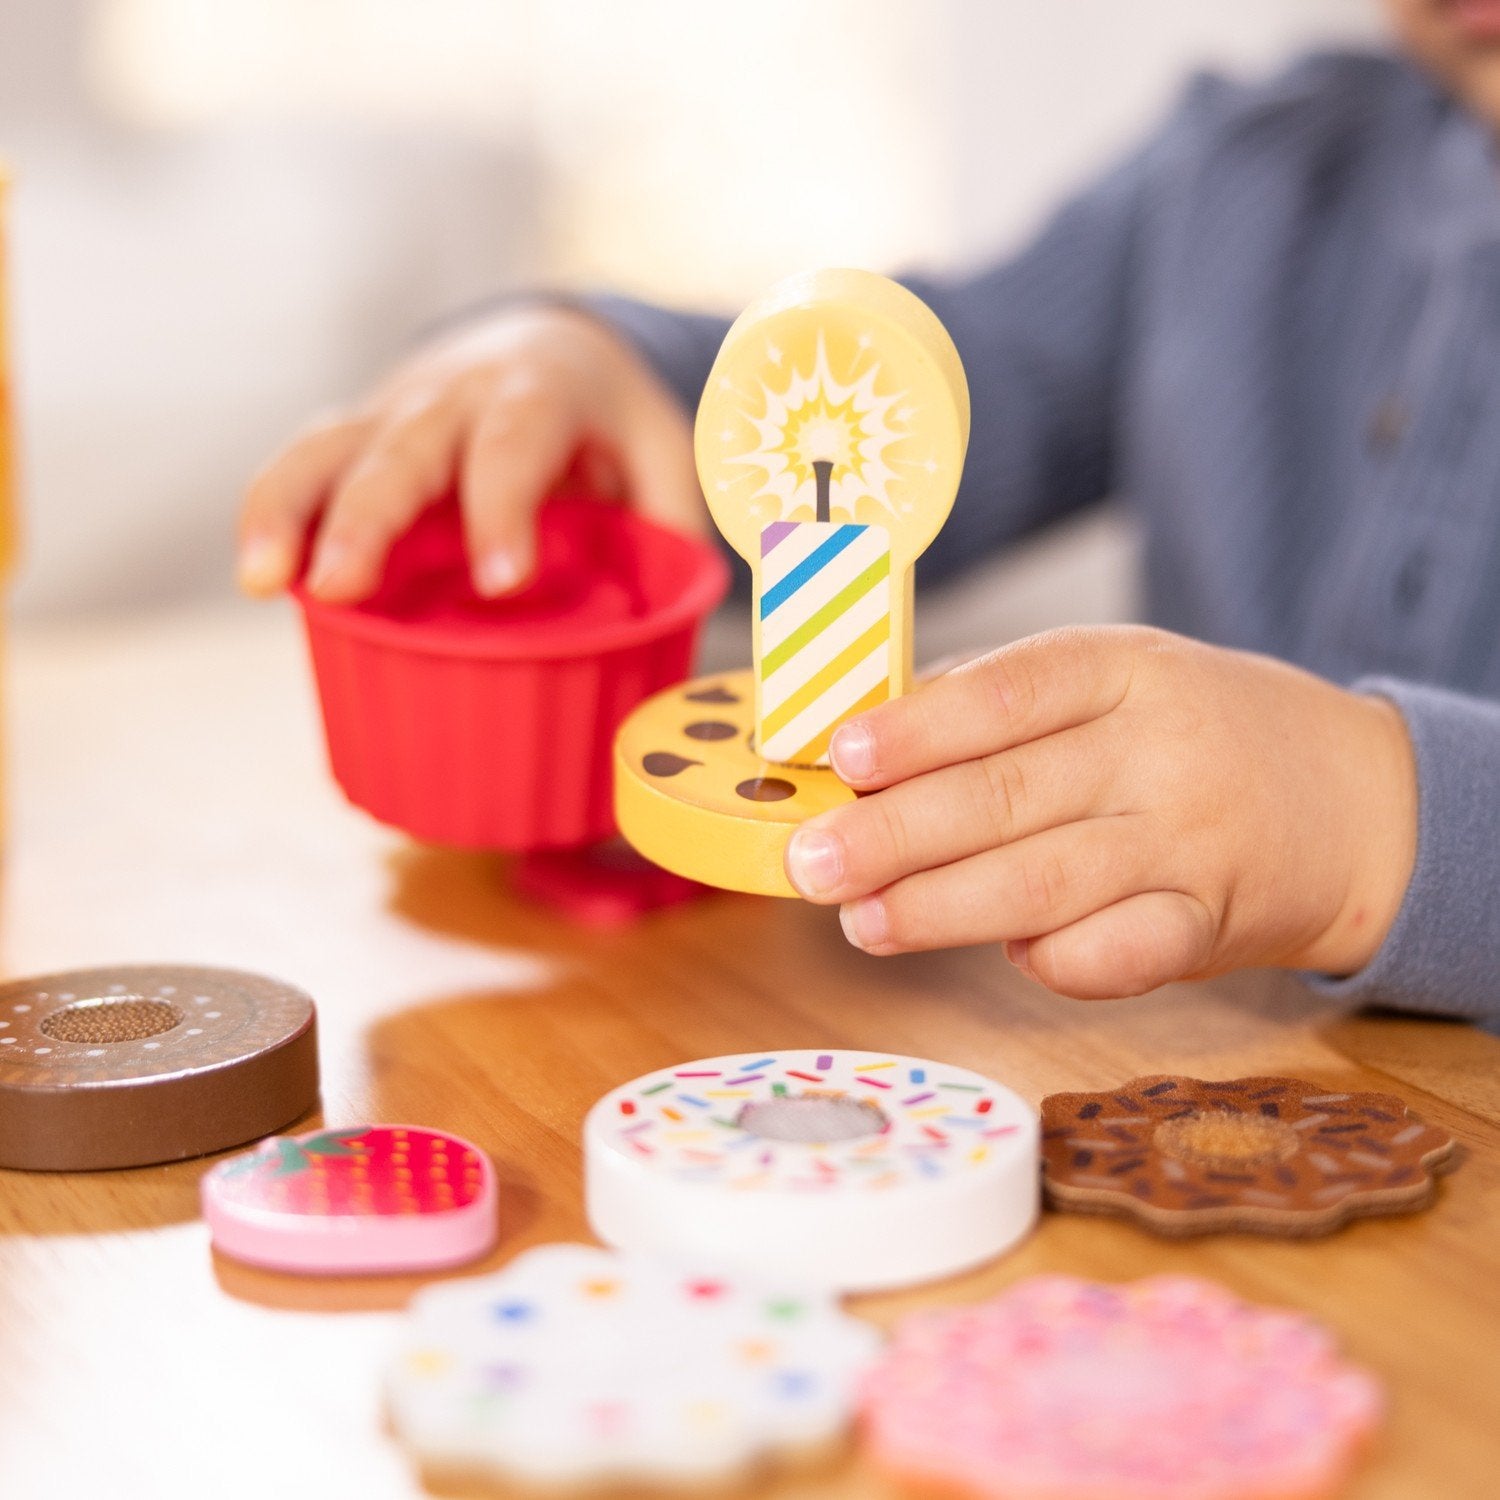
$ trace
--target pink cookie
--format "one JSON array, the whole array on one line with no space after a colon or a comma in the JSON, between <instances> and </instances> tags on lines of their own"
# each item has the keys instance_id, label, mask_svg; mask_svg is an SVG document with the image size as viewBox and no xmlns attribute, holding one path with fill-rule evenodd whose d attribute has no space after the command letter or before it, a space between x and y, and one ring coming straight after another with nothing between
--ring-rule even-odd
<instances>
[{"instance_id":1,"label":"pink cookie","mask_svg":"<svg viewBox=\"0 0 1500 1500\"><path fill-rule=\"evenodd\" d=\"M865 1385L863 1418L869 1450L880 1467L906 1481L984 1500L1307 1500L1333 1494L1382 1416L1382 1395L1372 1376L1341 1360L1323 1327L1299 1315L1245 1304L1211 1282L1166 1276L1124 1285L1097 1284L1060 1275L1029 1278L986 1304L905 1319Z\"/></svg>"},{"instance_id":2,"label":"pink cookie","mask_svg":"<svg viewBox=\"0 0 1500 1500\"><path fill-rule=\"evenodd\" d=\"M457 1265L482 1256L494 1245L498 1229L493 1167L483 1152L461 1138L417 1127L359 1125L264 1141L255 1151L219 1163L202 1181L202 1206L216 1249L242 1260L282 1270L313 1273L398 1272Z\"/></svg>"}]
</instances>

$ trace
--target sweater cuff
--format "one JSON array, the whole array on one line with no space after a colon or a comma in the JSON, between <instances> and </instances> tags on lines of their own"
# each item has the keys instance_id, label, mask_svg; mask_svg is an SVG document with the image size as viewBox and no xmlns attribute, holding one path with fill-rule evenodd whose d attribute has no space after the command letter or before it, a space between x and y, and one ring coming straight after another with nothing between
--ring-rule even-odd
<instances>
[{"instance_id":1,"label":"sweater cuff","mask_svg":"<svg viewBox=\"0 0 1500 1500\"><path fill-rule=\"evenodd\" d=\"M1485 1022L1493 1027L1500 1023L1500 835L1500 704L1432 687L1379 677L1356 681L1353 691L1385 697L1402 713L1415 751L1419 797L1417 851L1412 877L1397 916L1382 946L1364 968L1347 977L1305 976L1320 992L1339 998Z\"/></svg>"}]
</instances>

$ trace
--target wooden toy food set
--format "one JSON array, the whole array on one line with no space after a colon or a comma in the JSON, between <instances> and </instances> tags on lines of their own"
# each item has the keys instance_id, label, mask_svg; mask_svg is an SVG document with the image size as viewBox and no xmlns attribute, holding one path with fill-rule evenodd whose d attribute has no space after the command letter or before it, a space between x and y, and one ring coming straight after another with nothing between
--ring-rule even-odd
<instances>
[{"instance_id":1,"label":"wooden toy food set","mask_svg":"<svg viewBox=\"0 0 1500 1500\"><path fill-rule=\"evenodd\" d=\"M584 1125L587 1213L612 1248L542 1245L497 1274L428 1289L412 1304L385 1380L390 1427L428 1480L509 1492L519 1485L582 1493L718 1487L841 1453L852 1431L872 1465L899 1481L981 1500L1128 1493L1139 1500L1334 1496L1383 1415L1381 1389L1310 1319L1241 1303L1210 1283L1171 1277L1116 1286L1041 1275L986 1303L905 1317L890 1342L837 1305L838 1292L904 1286L973 1267L1011 1249L1034 1225L1040 1179L1059 1206L1118 1211L1126 1198L1148 1228L1310 1233L1354 1213L1421 1208L1453 1141L1390 1095L1340 1092L1293 1078L1139 1078L1098 1093L1049 1096L1038 1113L991 1078L915 1057L814 1049L708 1058L645 1075L600 1098ZM313 1002L291 987L235 971L137 967L44 976L0 989L0 1136L7 1166L78 1169L176 1159L263 1133L316 1102ZM267 1268L303 1274L440 1271L489 1254L500 1224L494 1165L478 1145L420 1125L365 1124L276 1137L218 1164L201 1179L203 1210L216 1250Z\"/></svg>"},{"instance_id":2,"label":"wooden toy food set","mask_svg":"<svg viewBox=\"0 0 1500 1500\"><path fill-rule=\"evenodd\" d=\"M1208 1081L1167 1074L1045 1099L1039 1113L995 1080L941 1061L817 1047L720 1056L668 1067L621 1085L595 1103L582 1130L587 1214L605 1248L544 1244L494 1274L426 1288L409 1307L384 1383L390 1426L428 1481L558 1493L701 1491L840 1452L852 1432L873 1466L897 1482L975 1500L1272 1500L1332 1496L1383 1416L1381 1388L1311 1319L1243 1303L1211 1283L1169 1276L1119 1286L1036 1275L984 1303L904 1317L889 1340L839 1306L839 1293L909 1286L975 1267L1012 1249L1034 1227L1042 1189L1053 1208L1126 1216L1157 1232L1323 1233L1352 1216L1423 1208L1454 1142L1394 1098L1272 1076ZM754 670L659 688L684 673L694 631L725 588L722 562L702 547L571 496L543 509L539 581L495 615L471 594L452 502L423 517L369 608L340 612L303 599L335 768L351 798L387 820L443 841L529 851L577 848L610 832L609 741L618 824L640 850L679 875L740 890L789 895L781 852L800 820L853 796L828 766L832 733L850 716L906 690L910 682L912 566L951 508L968 435L968 398L954 346L925 306L881 277L838 270L787 281L749 309L727 336L697 416L697 460L714 519L754 572ZM0 987L0 1167L78 1171L170 1161L240 1145L288 1127L318 1103L315 1008L301 990L237 970L137 966L49 975ZM423 1126L372 1123L278 1135L216 1165L201 1178L202 1209L216 1250L263 1267L306 1275L437 1271L489 1255L504 1217L492 1160L478 1144Z\"/></svg>"},{"instance_id":3,"label":"wooden toy food set","mask_svg":"<svg viewBox=\"0 0 1500 1500\"><path fill-rule=\"evenodd\" d=\"M616 811L621 831L645 856L679 874L732 890L794 896L782 866L784 847L798 823L853 797L829 767L829 741L844 720L908 689L912 678L913 565L947 519L957 491L969 429L969 394L957 352L939 321L919 299L893 282L862 271L831 270L790 278L750 306L730 329L709 377L696 419L695 446L699 476L715 523L753 571L753 669L666 689L629 715L615 743Z\"/></svg>"}]
</instances>

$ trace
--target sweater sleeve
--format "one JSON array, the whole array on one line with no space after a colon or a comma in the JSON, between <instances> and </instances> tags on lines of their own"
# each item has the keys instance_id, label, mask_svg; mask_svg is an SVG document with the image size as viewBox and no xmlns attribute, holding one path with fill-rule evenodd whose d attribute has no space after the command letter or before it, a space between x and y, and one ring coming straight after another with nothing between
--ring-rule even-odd
<instances>
[{"instance_id":1,"label":"sweater sleeve","mask_svg":"<svg viewBox=\"0 0 1500 1500\"><path fill-rule=\"evenodd\" d=\"M1416 753L1419 801L1417 852L1414 869L1404 900L1387 938L1368 965L1349 977L1309 976L1314 986L1325 993L1362 1002L1479 1021L1500 1030L1500 779L1500 704L1450 691L1381 677L1356 681L1353 690L1385 696L1402 712Z\"/></svg>"},{"instance_id":2,"label":"sweater sleeve","mask_svg":"<svg viewBox=\"0 0 1500 1500\"><path fill-rule=\"evenodd\" d=\"M1143 282L1142 244L1160 183L1203 137L1223 86L1205 77L1190 87L1184 101L1147 143L1063 206L1022 254L971 275L947 279L903 276L903 282L927 302L949 330L963 362L971 391L972 423L964 475L952 517L919 565L919 576L929 580L951 574L1021 535L1107 497L1114 481L1119 409ZM680 313L617 297L596 297L584 304L631 339L690 411L694 408L729 322L722 318Z\"/></svg>"}]
</instances>

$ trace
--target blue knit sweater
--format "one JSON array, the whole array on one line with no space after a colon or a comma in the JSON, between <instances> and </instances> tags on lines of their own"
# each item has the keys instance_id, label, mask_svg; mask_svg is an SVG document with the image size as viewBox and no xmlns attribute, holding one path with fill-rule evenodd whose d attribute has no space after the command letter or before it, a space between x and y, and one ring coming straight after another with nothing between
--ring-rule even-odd
<instances>
[{"instance_id":1,"label":"blue knit sweater","mask_svg":"<svg viewBox=\"0 0 1500 1500\"><path fill-rule=\"evenodd\" d=\"M1114 495L1135 511L1144 535L1148 608L1154 622L1205 640L1272 653L1396 702L1410 727L1420 771L1417 868L1392 933L1366 970L1323 987L1360 999L1492 1021L1500 1019L1500 488L1500 171L1489 131L1404 61L1369 55L1322 55L1255 87L1201 78L1157 135L1062 208L1025 253L964 280L907 279L953 334L971 382L974 420L964 479L952 519L922 563L923 578L942 576L1053 520ZM634 339L687 404L695 403L728 322L606 298L594 304Z\"/></svg>"}]
</instances>

